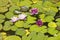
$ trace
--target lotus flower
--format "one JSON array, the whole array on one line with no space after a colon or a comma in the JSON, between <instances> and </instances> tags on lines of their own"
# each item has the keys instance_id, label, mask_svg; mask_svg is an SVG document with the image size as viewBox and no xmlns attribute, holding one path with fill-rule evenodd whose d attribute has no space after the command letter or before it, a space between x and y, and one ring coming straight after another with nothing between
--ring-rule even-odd
<instances>
[{"instance_id":1,"label":"lotus flower","mask_svg":"<svg viewBox=\"0 0 60 40\"><path fill-rule=\"evenodd\" d=\"M31 15L39 14L38 13L38 9L36 8L32 8L30 11Z\"/></svg>"},{"instance_id":2,"label":"lotus flower","mask_svg":"<svg viewBox=\"0 0 60 40\"><path fill-rule=\"evenodd\" d=\"M42 20L38 19L36 22L36 23L38 26L42 26L43 24Z\"/></svg>"},{"instance_id":3,"label":"lotus flower","mask_svg":"<svg viewBox=\"0 0 60 40\"><path fill-rule=\"evenodd\" d=\"M23 14L20 14L19 17L20 20L24 20L25 19L27 15Z\"/></svg>"},{"instance_id":4,"label":"lotus flower","mask_svg":"<svg viewBox=\"0 0 60 40\"><path fill-rule=\"evenodd\" d=\"M14 16L14 17L11 18L11 22L15 22L19 19L18 18Z\"/></svg>"}]
</instances>

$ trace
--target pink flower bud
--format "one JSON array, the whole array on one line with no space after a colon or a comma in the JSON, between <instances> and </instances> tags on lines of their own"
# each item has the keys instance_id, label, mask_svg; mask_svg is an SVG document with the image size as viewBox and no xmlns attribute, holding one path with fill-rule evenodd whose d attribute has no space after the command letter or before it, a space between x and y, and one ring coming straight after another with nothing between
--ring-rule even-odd
<instances>
[{"instance_id":1,"label":"pink flower bud","mask_svg":"<svg viewBox=\"0 0 60 40\"><path fill-rule=\"evenodd\" d=\"M38 26L42 26L43 24L42 20L38 19L36 22L36 23Z\"/></svg>"},{"instance_id":2,"label":"pink flower bud","mask_svg":"<svg viewBox=\"0 0 60 40\"><path fill-rule=\"evenodd\" d=\"M31 15L39 14L38 13L38 9L36 8L32 8L30 11Z\"/></svg>"}]
</instances>

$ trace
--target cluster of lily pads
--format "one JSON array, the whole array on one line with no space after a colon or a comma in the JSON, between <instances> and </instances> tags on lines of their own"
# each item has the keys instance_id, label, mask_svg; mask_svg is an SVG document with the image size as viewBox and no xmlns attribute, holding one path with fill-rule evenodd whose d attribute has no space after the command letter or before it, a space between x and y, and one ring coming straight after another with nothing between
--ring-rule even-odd
<instances>
[{"instance_id":1,"label":"cluster of lily pads","mask_svg":"<svg viewBox=\"0 0 60 40\"><path fill-rule=\"evenodd\" d=\"M60 40L60 1L58 0L52 0L54 1L50 0L0 0L0 40Z\"/></svg>"}]
</instances>

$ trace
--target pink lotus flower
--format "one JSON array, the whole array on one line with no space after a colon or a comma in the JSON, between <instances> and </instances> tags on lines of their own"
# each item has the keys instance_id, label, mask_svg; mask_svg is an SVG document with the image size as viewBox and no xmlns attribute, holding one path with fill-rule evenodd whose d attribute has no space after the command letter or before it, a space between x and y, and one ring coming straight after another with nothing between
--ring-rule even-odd
<instances>
[{"instance_id":1,"label":"pink lotus flower","mask_svg":"<svg viewBox=\"0 0 60 40\"><path fill-rule=\"evenodd\" d=\"M36 8L32 8L30 11L31 15L39 14L38 13L38 9Z\"/></svg>"},{"instance_id":2,"label":"pink lotus flower","mask_svg":"<svg viewBox=\"0 0 60 40\"><path fill-rule=\"evenodd\" d=\"M19 19L18 18L14 16L14 17L11 18L11 22L15 22Z\"/></svg>"},{"instance_id":3,"label":"pink lotus flower","mask_svg":"<svg viewBox=\"0 0 60 40\"><path fill-rule=\"evenodd\" d=\"M24 20L25 19L27 15L23 14L21 14L17 17L21 20Z\"/></svg>"},{"instance_id":4,"label":"pink lotus flower","mask_svg":"<svg viewBox=\"0 0 60 40\"><path fill-rule=\"evenodd\" d=\"M43 24L42 20L38 19L36 22L36 23L38 26L42 26Z\"/></svg>"}]
</instances>

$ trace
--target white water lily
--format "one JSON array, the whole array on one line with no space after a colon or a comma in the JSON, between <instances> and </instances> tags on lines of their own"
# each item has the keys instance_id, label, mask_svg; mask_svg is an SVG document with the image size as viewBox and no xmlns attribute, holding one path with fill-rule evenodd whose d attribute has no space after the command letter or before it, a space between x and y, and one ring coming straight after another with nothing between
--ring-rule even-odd
<instances>
[{"instance_id":1,"label":"white water lily","mask_svg":"<svg viewBox=\"0 0 60 40\"><path fill-rule=\"evenodd\" d=\"M11 18L11 22L15 22L19 19L18 18L14 16Z\"/></svg>"},{"instance_id":2,"label":"white water lily","mask_svg":"<svg viewBox=\"0 0 60 40\"><path fill-rule=\"evenodd\" d=\"M22 20L26 18L27 15L23 14L21 14L17 17Z\"/></svg>"}]
</instances>

